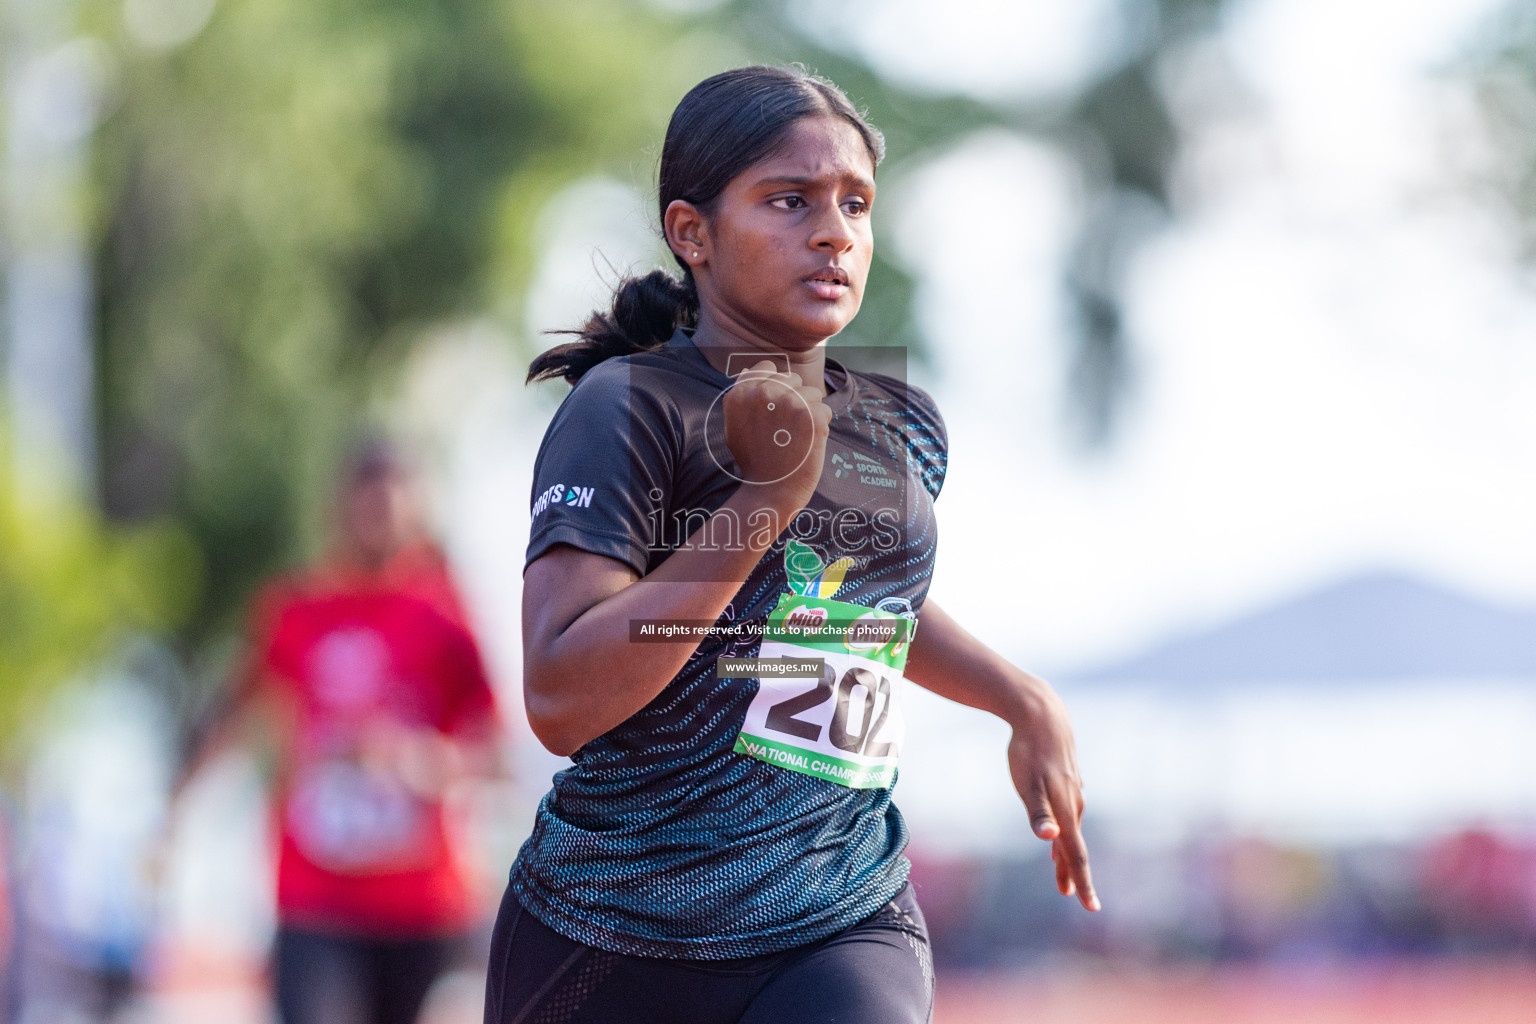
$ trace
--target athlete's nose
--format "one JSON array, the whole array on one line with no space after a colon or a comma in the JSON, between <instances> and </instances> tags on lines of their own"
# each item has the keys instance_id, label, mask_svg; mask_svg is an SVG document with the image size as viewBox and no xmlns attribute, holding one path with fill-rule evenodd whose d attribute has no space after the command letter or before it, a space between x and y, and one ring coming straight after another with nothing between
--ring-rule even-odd
<instances>
[{"instance_id":1,"label":"athlete's nose","mask_svg":"<svg viewBox=\"0 0 1536 1024\"><path fill-rule=\"evenodd\" d=\"M818 250L840 254L850 251L855 243L855 238L847 219L840 208L835 207L818 219L811 240L812 247Z\"/></svg>"}]
</instances>

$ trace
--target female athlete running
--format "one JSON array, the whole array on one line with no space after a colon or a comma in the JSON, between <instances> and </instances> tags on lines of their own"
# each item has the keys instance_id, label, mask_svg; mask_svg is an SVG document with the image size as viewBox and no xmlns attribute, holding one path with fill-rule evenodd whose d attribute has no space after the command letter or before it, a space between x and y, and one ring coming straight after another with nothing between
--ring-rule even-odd
<instances>
[{"instance_id":1,"label":"female athlete running","mask_svg":"<svg viewBox=\"0 0 1536 1024\"><path fill-rule=\"evenodd\" d=\"M409 466L391 445L375 440L355 449L340 478L333 548L322 561L269 581L252 607L249 653L230 693L211 715L178 780L179 795L202 765L234 743L264 738L273 764L277 923L271 976L278 1019L284 1024L414 1024L436 978L469 956L481 911L473 877L458 851L447 801L457 779L496 771L498 722L493 691L445 559L420 520Z\"/></svg>"},{"instance_id":2,"label":"female athlete running","mask_svg":"<svg viewBox=\"0 0 1536 1024\"><path fill-rule=\"evenodd\" d=\"M494 933L485 1016L486 1024L800 1024L812 1021L900 1024L930 1019L933 976L924 921L907 882L906 828L890 797L902 740L902 679L1001 717L1014 727L1007 760L1038 837L1051 842L1058 888L1097 910L1081 831L1082 792L1067 713L1050 687L991 652L926 597L935 551L933 504L944 478L947 438L931 398L893 376L845 367L824 346L858 311L873 251L870 217L884 141L833 84L791 68L749 67L716 75L692 89L673 113L660 162L660 208L666 241L682 269L681 281L660 270L621 283L611 311L593 315L574 341L538 356L529 380L562 377L574 385L549 426L536 462L523 611L526 710L538 738L576 763L558 776L514 865Z\"/></svg>"}]
</instances>

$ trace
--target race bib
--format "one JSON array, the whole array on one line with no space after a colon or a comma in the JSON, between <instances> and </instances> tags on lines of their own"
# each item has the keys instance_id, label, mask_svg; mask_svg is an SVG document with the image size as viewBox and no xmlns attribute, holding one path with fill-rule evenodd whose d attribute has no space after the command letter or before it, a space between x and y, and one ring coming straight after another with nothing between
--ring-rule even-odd
<instances>
[{"instance_id":1,"label":"race bib","mask_svg":"<svg viewBox=\"0 0 1536 1024\"><path fill-rule=\"evenodd\" d=\"M357 765L335 759L313 765L299 775L288 805L287 816L291 835L308 858L320 866L339 872L362 872L389 867L420 857L429 825L425 807L401 786L381 779Z\"/></svg>"},{"instance_id":2,"label":"race bib","mask_svg":"<svg viewBox=\"0 0 1536 1024\"><path fill-rule=\"evenodd\" d=\"M819 677L786 677L760 672L758 693L748 708L734 751L779 767L856 789L888 788L893 784L905 729L900 697L907 651L915 621L892 612L796 593L785 594L768 618L758 658L770 662L778 659L821 660Z\"/></svg>"}]
</instances>

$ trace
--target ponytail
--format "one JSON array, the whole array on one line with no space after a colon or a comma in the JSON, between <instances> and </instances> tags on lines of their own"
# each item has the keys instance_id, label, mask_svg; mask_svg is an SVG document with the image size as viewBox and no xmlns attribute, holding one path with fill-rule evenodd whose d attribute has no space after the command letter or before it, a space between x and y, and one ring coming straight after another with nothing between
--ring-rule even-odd
<instances>
[{"instance_id":1,"label":"ponytail","mask_svg":"<svg viewBox=\"0 0 1536 1024\"><path fill-rule=\"evenodd\" d=\"M527 382L564 378L572 386L592 367L611 357L655 349L665 344L679 327L693 327L697 322L699 300L690 275L681 280L659 268L643 276L626 278L616 290L611 310L594 312L580 329L550 332L578 335L579 340L556 346L538 355L530 364Z\"/></svg>"}]
</instances>

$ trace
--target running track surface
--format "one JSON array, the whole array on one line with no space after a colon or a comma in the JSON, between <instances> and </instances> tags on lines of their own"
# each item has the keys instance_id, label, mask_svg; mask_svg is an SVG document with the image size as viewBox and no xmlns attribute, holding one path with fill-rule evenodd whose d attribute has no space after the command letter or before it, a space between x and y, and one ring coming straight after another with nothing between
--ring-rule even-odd
<instances>
[{"instance_id":1,"label":"running track surface","mask_svg":"<svg viewBox=\"0 0 1536 1024\"><path fill-rule=\"evenodd\" d=\"M1005 976L940 973L933 1024L1025 1024L1036 1021L1058 1024L1507 1024L1536 1022L1536 962L1503 964L1391 961L1386 963L1272 968L1225 968L1203 971L1182 967L1156 971L1143 966L1117 971L1110 967L1078 968Z\"/></svg>"},{"instance_id":2,"label":"running track surface","mask_svg":"<svg viewBox=\"0 0 1536 1024\"><path fill-rule=\"evenodd\" d=\"M1532 1024L1536 1019L1536 960L1495 962L1468 959L1245 967L1199 968L1066 964L1055 970L1040 969L1012 974L974 974L940 969L934 1024L1337 1024ZM159 973L137 1007L144 1018L162 1024L269 1024L271 1017L258 964L192 954ZM431 1003L420 1024L479 1024L483 976L467 972L452 977Z\"/></svg>"}]
</instances>

